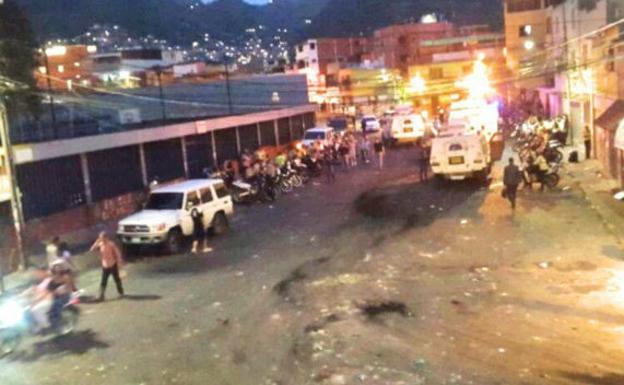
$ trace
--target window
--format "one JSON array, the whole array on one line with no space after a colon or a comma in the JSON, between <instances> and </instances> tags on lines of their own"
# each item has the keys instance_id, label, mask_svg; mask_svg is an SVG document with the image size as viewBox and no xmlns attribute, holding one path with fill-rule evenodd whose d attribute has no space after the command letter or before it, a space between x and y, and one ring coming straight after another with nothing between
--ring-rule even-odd
<instances>
[{"instance_id":1,"label":"window","mask_svg":"<svg viewBox=\"0 0 624 385\"><path fill-rule=\"evenodd\" d=\"M607 57L608 59L606 65L606 69L608 72L612 72L615 71L615 61L614 63L615 56L615 52L614 48L609 48L608 50Z\"/></svg>"},{"instance_id":2,"label":"window","mask_svg":"<svg viewBox=\"0 0 624 385\"><path fill-rule=\"evenodd\" d=\"M553 30L552 25L552 20L549 16L546 20L546 30L547 34L552 34Z\"/></svg>"},{"instance_id":3,"label":"window","mask_svg":"<svg viewBox=\"0 0 624 385\"><path fill-rule=\"evenodd\" d=\"M211 202L213 200L213 196L212 191L210 188L205 188L201 190L200 189L201 200L203 204Z\"/></svg>"},{"instance_id":4,"label":"window","mask_svg":"<svg viewBox=\"0 0 624 385\"><path fill-rule=\"evenodd\" d=\"M533 29L531 25L523 25L519 27L519 37L528 37L532 35Z\"/></svg>"},{"instance_id":5,"label":"window","mask_svg":"<svg viewBox=\"0 0 624 385\"><path fill-rule=\"evenodd\" d=\"M459 151L463 150L463 148L461 144L451 144L449 147L449 151Z\"/></svg>"},{"instance_id":6,"label":"window","mask_svg":"<svg viewBox=\"0 0 624 385\"><path fill-rule=\"evenodd\" d=\"M541 4L542 0L507 0L507 11L511 13L516 12L521 12L528 11L537 10L541 9Z\"/></svg>"},{"instance_id":7,"label":"window","mask_svg":"<svg viewBox=\"0 0 624 385\"><path fill-rule=\"evenodd\" d=\"M314 43L310 43L309 46L310 50L315 50L316 48L316 44Z\"/></svg>"},{"instance_id":8,"label":"window","mask_svg":"<svg viewBox=\"0 0 624 385\"><path fill-rule=\"evenodd\" d=\"M301 45L298 46L298 51L301 52L303 52L303 46Z\"/></svg>"},{"instance_id":9,"label":"window","mask_svg":"<svg viewBox=\"0 0 624 385\"><path fill-rule=\"evenodd\" d=\"M180 193L155 193L151 194L145 207L148 210L178 210L182 208L182 203L184 195Z\"/></svg>"},{"instance_id":10,"label":"window","mask_svg":"<svg viewBox=\"0 0 624 385\"><path fill-rule=\"evenodd\" d=\"M429 79L434 80L442 79L444 75L443 70L443 68L437 67L435 68L430 68L429 73Z\"/></svg>"},{"instance_id":11,"label":"window","mask_svg":"<svg viewBox=\"0 0 624 385\"><path fill-rule=\"evenodd\" d=\"M218 198L223 198L229 196L229 193L226 187L222 184L215 184L214 187L217 197Z\"/></svg>"},{"instance_id":12,"label":"window","mask_svg":"<svg viewBox=\"0 0 624 385\"><path fill-rule=\"evenodd\" d=\"M200 205L201 203L198 193L196 191L192 191L187 194L187 198L186 209L189 210L195 207Z\"/></svg>"},{"instance_id":13,"label":"window","mask_svg":"<svg viewBox=\"0 0 624 385\"><path fill-rule=\"evenodd\" d=\"M60 73L64 73L65 67L64 69L64 65L58 65L58 72Z\"/></svg>"}]
</instances>

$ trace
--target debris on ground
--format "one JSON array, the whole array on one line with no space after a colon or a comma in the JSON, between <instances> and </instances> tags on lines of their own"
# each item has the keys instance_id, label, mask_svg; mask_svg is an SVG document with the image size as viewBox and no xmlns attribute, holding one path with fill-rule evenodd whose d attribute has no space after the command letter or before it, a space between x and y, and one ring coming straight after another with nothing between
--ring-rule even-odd
<instances>
[{"instance_id":1,"label":"debris on ground","mask_svg":"<svg viewBox=\"0 0 624 385\"><path fill-rule=\"evenodd\" d=\"M313 282L309 285L316 287L332 287L344 285L353 285L361 282L367 279L369 276L362 274L347 274L349 273L336 276L332 276L323 278L319 280Z\"/></svg>"},{"instance_id":2,"label":"debris on ground","mask_svg":"<svg viewBox=\"0 0 624 385\"><path fill-rule=\"evenodd\" d=\"M411 316L405 303L397 301L387 300L370 300L359 303L356 303L356 305L362 312L365 315L370 319L373 319L380 315L390 313L394 313L399 314L404 317Z\"/></svg>"},{"instance_id":3,"label":"debris on ground","mask_svg":"<svg viewBox=\"0 0 624 385\"><path fill-rule=\"evenodd\" d=\"M547 269L551 267L553 263L546 261L538 263L538 266L543 269Z\"/></svg>"}]
</instances>

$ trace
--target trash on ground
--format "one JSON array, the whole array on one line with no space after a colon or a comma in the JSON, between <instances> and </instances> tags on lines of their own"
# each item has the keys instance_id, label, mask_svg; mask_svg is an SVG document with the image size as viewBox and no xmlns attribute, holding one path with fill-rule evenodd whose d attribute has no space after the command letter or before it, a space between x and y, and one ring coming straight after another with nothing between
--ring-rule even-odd
<instances>
[{"instance_id":1,"label":"trash on ground","mask_svg":"<svg viewBox=\"0 0 624 385\"><path fill-rule=\"evenodd\" d=\"M612 197L617 200L624 201L624 191L621 191L617 193Z\"/></svg>"},{"instance_id":2,"label":"trash on ground","mask_svg":"<svg viewBox=\"0 0 624 385\"><path fill-rule=\"evenodd\" d=\"M363 274L340 274L342 275L326 277L316 281L310 283L311 286L318 287L332 287L344 285L351 285L356 284L368 278L368 276Z\"/></svg>"},{"instance_id":3,"label":"trash on ground","mask_svg":"<svg viewBox=\"0 0 624 385\"><path fill-rule=\"evenodd\" d=\"M552 264L550 262L546 261L542 262L541 262L537 265L541 268L544 269L548 269Z\"/></svg>"}]
</instances>

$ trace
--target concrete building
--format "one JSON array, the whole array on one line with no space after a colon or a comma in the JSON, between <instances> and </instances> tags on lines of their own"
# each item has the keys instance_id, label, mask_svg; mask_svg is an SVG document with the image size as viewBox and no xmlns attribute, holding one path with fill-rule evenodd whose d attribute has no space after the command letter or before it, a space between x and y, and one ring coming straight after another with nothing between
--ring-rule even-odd
<instances>
[{"instance_id":1,"label":"concrete building","mask_svg":"<svg viewBox=\"0 0 624 385\"><path fill-rule=\"evenodd\" d=\"M54 91L63 91L72 90L74 85L90 85L92 81L93 62L90 56L96 52L96 46L78 45L59 45L57 46L50 46L43 48L40 57L39 66L35 74L37 85L40 89L46 89L50 88Z\"/></svg>"},{"instance_id":2,"label":"concrete building","mask_svg":"<svg viewBox=\"0 0 624 385\"><path fill-rule=\"evenodd\" d=\"M310 90L310 100L319 103L326 103L326 78L328 71L328 66L333 63L346 64L358 64L363 63L372 49L372 40L367 37L362 37L358 38L334 38L310 39L297 45L296 48L296 67L295 72L306 75L308 80L308 86Z\"/></svg>"},{"instance_id":3,"label":"concrete building","mask_svg":"<svg viewBox=\"0 0 624 385\"><path fill-rule=\"evenodd\" d=\"M137 87L143 84L145 71L151 68L159 67L163 68L172 66L183 62L183 56L181 52L156 49L133 49L107 53L96 54L92 56L93 66L93 74L100 84L110 84L126 88L130 88Z\"/></svg>"},{"instance_id":4,"label":"concrete building","mask_svg":"<svg viewBox=\"0 0 624 385\"><path fill-rule=\"evenodd\" d=\"M397 69L406 76L409 66L415 64L425 61L435 53L445 51L441 48L436 46L425 46L421 43L426 40L435 40L456 37L456 29L453 24L446 22L438 22L434 23L417 23L398 25L394 25L374 31L374 36L375 44L373 54L374 59L380 62L386 69Z\"/></svg>"},{"instance_id":5,"label":"concrete building","mask_svg":"<svg viewBox=\"0 0 624 385\"><path fill-rule=\"evenodd\" d=\"M533 89L552 82L551 78L544 73L543 66L546 59L545 49L548 42L547 37L550 32L551 24L551 5L559 3L563 0L505 0L504 7L505 37L505 43L507 58L507 64L517 77L516 88L528 88Z\"/></svg>"}]
</instances>

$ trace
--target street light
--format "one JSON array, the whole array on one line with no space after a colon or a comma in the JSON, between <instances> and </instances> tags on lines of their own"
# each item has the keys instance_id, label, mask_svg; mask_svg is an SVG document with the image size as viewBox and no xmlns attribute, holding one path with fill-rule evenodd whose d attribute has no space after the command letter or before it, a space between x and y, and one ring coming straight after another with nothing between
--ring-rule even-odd
<instances>
[{"instance_id":1,"label":"street light","mask_svg":"<svg viewBox=\"0 0 624 385\"><path fill-rule=\"evenodd\" d=\"M425 92L427 88L425 79L419 74L421 73L417 73L415 76L410 79L409 86L409 92L414 93L421 94Z\"/></svg>"}]
</instances>

